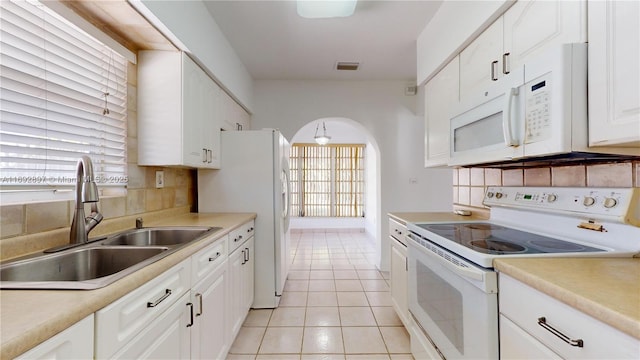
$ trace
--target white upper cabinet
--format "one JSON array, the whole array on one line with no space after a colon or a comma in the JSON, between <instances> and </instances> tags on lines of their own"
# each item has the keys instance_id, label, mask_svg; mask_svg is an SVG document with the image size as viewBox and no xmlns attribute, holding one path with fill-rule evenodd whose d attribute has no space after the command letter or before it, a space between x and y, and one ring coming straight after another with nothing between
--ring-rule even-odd
<instances>
[{"instance_id":1,"label":"white upper cabinet","mask_svg":"<svg viewBox=\"0 0 640 360\"><path fill-rule=\"evenodd\" d=\"M588 72L589 80L588 88L589 96L589 146L609 146L640 147L640 1L589 1L588 6L589 24L588 29L589 41L588 56L589 68Z\"/></svg>"},{"instance_id":2,"label":"white upper cabinet","mask_svg":"<svg viewBox=\"0 0 640 360\"><path fill-rule=\"evenodd\" d=\"M586 1L518 1L503 15L504 41L501 69L507 72L525 63L529 59L534 58L548 48L566 43L586 42L587 34Z\"/></svg>"},{"instance_id":3,"label":"white upper cabinet","mask_svg":"<svg viewBox=\"0 0 640 360\"><path fill-rule=\"evenodd\" d=\"M451 115L451 110L458 104L459 96L459 57L456 57L448 64L424 86L425 106L425 167L446 166L449 159L449 126Z\"/></svg>"},{"instance_id":4,"label":"white upper cabinet","mask_svg":"<svg viewBox=\"0 0 640 360\"><path fill-rule=\"evenodd\" d=\"M225 93L223 93L221 98L222 120L222 128L225 130L250 130L250 114L243 108L232 98Z\"/></svg>"},{"instance_id":5,"label":"white upper cabinet","mask_svg":"<svg viewBox=\"0 0 640 360\"><path fill-rule=\"evenodd\" d=\"M173 166L183 166L199 168L220 168L220 98L222 90L215 83L199 66L184 53L171 51L140 51L138 57L139 61L138 74L138 165Z\"/></svg>"},{"instance_id":6,"label":"white upper cabinet","mask_svg":"<svg viewBox=\"0 0 640 360\"><path fill-rule=\"evenodd\" d=\"M586 42L586 23L587 19L586 8L586 1L551 1L537 0L535 1L518 1L463 50L460 54L460 100L463 101L468 98L477 96L485 91L492 81L496 81L513 69L524 64L529 59L533 58L548 48L565 43Z\"/></svg>"},{"instance_id":7,"label":"white upper cabinet","mask_svg":"<svg viewBox=\"0 0 640 360\"><path fill-rule=\"evenodd\" d=\"M466 98L476 91L475 89L483 89L503 75L499 68L499 62L503 47L503 20L502 17L497 20L460 53L460 99Z\"/></svg>"}]
</instances>

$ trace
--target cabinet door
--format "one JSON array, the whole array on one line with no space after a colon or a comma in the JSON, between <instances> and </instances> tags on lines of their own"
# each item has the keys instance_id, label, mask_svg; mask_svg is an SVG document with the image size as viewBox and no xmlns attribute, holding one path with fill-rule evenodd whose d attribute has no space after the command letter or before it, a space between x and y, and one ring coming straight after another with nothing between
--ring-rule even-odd
<instances>
[{"instance_id":1,"label":"cabinet door","mask_svg":"<svg viewBox=\"0 0 640 360\"><path fill-rule=\"evenodd\" d=\"M559 356L511 321L501 314L499 318L500 330L500 359L548 359L561 360Z\"/></svg>"},{"instance_id":2,"label":"cabinet door","mask_svg":"<svg viewBox=\"0 0 640 360\"><path fill-rule=\"evenodd\" d=\"M392 303L394 308L403 322L405 326L408 326L408 321L409 317L408 310L408 274L406 249L402 249L403 245L399 243L392 237L389 238L392 244L391 251L391 293Z\"/></svg>"},{"instance_id":3,"label":"cabinet door","mask_svg":"<svg viewBox=\"0 0 640 360\"><path fill-rule=\"evenodd\" d=\"M621 146L640 147L640 66L640 1L588 1L589 26L588 71L589 82L588 86L589 120L589 146Z\"/></svg>"},{"instance_id":4,"label":"cabinet door","mask_svg":"<svg viewBox=\"0 0 640 360\"><path fill-rule=\"evenodd\" d=\"M187 56L183 54L183 118L182 122L183 152L183 164L197 167L204 167L207 163L207 148L203 141L203 127L205 117L206 119L208 88L205 80L206 74Z\"/></svg>"},{"instance_id":5,"label":"cabinet door","mask_svg":"<svg viewBox=\"0 0 640 360\"><path fill-rule=\"evenodd\" d=\"M254 237L252 237L244 244L245 260L242 269L243 274L242 279L243 287L242 300L243 300L242 314L243 320L253 303L254 295L254 267L255 261L254 256L255 252L254 241Z\"/></svg>"},{"instance_id":6,"label":"cabinet door","mask_svg":"<svg viewBox=\"0 0 640 360\"><path fill-rule=\"evenodd\" d=\"M150 324L139 334L134 339L128 343L117 353L110 358L117 359L190 359L190 312L189 293L186 293L175 303Z\"/></svg>"},{"instance_id":7,"label":"cabinet door","mask_svg":"<svg viewBox=\"0 0 640 360\"><path fill-rule=\"evenodd\" d=\"M508 71L525 63L529 59L533 58L551 46L557 46L565 43L586 42L586 25L587 17L586 1L564 1L560 0L550 1L538 0L534 1L517 1L504 15L504 45L503 54L508 54L503 59L504 68Z\"/></svg>"},{"instance_id":8,"label":"cabinet door","mask_svg":"<svg viewBox=\"0 0 640 360\"><path fill-rule=\"evenodd\" d=\"M503 43L503 19L500 17L460 53L460 100L463 101L470 96L484 92L484 89L492 83L492 79L498 79L502 75L501 71Z\"/></svg>"},{"instance_id":9,"label":"cabinet door","mask_svg":"<svg viewBox=\"0 0 640 360\"><path fill-rule=\"evenodd\" d=\"M14 359L92 359L94 355L93 347L94 343L94 316L91 314L82 320L56 335L28 351Z\"/></svg>"},{"instance_id":10,"label":"cabinet door","mask_svg":"<svg viewBox=\"0 0 640 360\"><path fill-rule=\"evenodd\" d=\"M232 338L234 338L240 329L243 320L242 311L243 303L241 302L243 289L242 283L244 256L245 253L244 248L237 248L231 255L229 259L229 287L228 285L229 304L228 308L229 315L228 328Z\"/></svg>"},{"instance_id":11,"label":"cabinet door","mask_svg":"<svg viewBox=\"0 0 640 360\"><path fill-rule=\"evenodd\" d=\"M424 86L425 105L425 167L442 166L446 166L449 159L449 133L450 129L449 125L452 111L458 103L459 99L459 57L456 57Z\"/></svg>"},{"instance_id":12,"label":"cabinet door","mask_svg":"<svg viewBox=\"0 0 640 360\"><path fill-rule=\"evenodd\" d=\"M192 289L192 301L194 308L194 324L191 328L191 358L196 359L224 359L228 348L232 339L229 335L226 325L227 311L227 297L228 269L225 263Z\"/></svg>"},{"instance_id":13,"label":"cabinet door","mask_svg":"<svg viewBox=\"0 0 640 360\"><path fill-rule=\"evenodd\" d=\"M207 150L205 167L210 168L220 168L220 156L221 142L220 135L222 110L220 105L221 101L222 91L215 82L203 73L204 77L203 82L204 102L202 105L203 112L201 120L202 124L201 134L203 146Z\"/></svg>"}]
</instances>

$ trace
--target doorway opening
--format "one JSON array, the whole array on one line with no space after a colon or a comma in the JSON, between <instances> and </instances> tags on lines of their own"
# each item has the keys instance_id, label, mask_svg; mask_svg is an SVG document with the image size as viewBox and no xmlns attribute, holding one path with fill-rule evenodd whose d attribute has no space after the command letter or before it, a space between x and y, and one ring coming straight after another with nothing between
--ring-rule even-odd
<instances>
[{"instance_id":1,"label":"doorway opening","mask_svg":"<svg viewBox=\"0 0 640 360\"><path fill-rule=\"evenodd\" d=\"M331 117L317 119L306 124L291 138L291 155L290 159L292 200L291 215L291 227L293 232L318 232L345 231L366 232L375 243L376 255L379 262L380 252L380 198L379 148L374 138L366 128L356 121L346 118ZM317 127L323 128L323 123L326 128L326 133L332 137L328 145L319 145L314 142Z\"/></svg>"}]
</instances>

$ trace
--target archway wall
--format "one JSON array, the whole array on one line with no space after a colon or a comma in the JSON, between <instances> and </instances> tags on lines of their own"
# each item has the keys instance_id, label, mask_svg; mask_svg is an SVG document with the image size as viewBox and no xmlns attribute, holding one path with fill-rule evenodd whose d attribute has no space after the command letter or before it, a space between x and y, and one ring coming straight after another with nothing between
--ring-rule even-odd
<instances>
[{"instance_id":1,"label":"archway wall","mask_svg":"<svg viewBox=\"0 0 640 360\"><path fill-rule=\"evenodd\" d=\"M371 135L371 147L377 148L377 186L376 193L369 191L370 196L375 196L376 209L367 209L367 225L376 239L380 252L379 266L381 270L389 270L389 248L387 212L452 211L452 174L450 169L424 169L424 125L421 95L407 96L403 92L407 83L403 81L318 81L256 80L254 84L254 112L252 118L252 129L277 128L290 140L306 124L321 118L346 118L358 123Z\"/></svg>"}]
</instances>

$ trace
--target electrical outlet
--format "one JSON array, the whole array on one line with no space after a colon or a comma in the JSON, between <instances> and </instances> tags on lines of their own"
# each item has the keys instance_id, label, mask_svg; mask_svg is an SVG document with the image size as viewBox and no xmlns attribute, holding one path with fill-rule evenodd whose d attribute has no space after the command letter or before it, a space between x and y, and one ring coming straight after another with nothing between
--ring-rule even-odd
<instances>
[{"instance_id":1,"label":"electrical outlet","mask_svg":"<svg viewBox=\"0 0 640 360\"><path fill-rule=\"evenodd\" d=\"M164 186L164 172L165 171L159 170L157 171L156 172L156 188L163 188Z\"/></svg>"}]
</instances>

